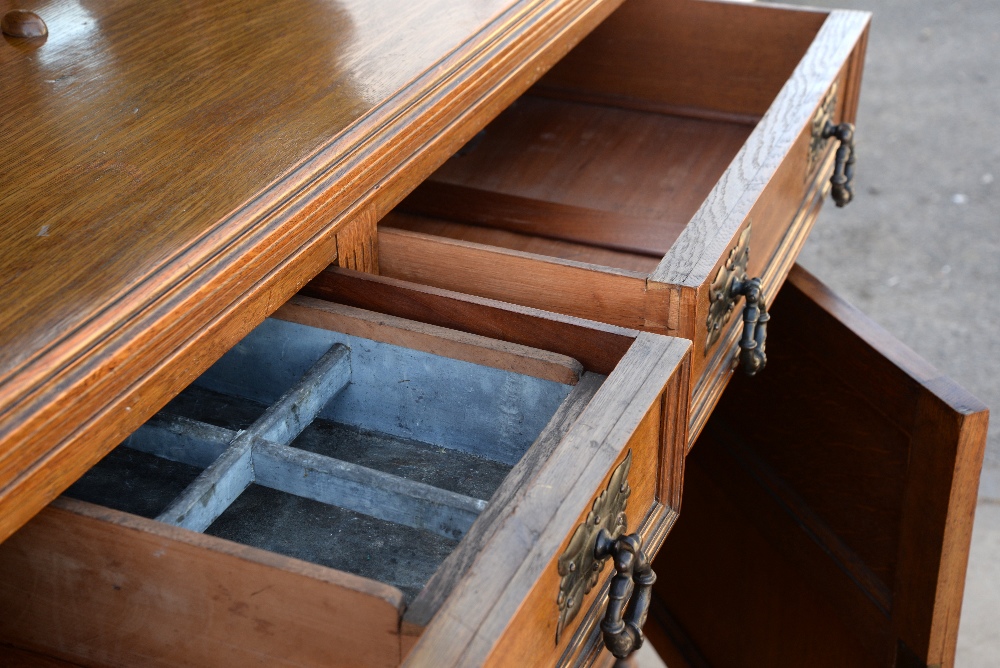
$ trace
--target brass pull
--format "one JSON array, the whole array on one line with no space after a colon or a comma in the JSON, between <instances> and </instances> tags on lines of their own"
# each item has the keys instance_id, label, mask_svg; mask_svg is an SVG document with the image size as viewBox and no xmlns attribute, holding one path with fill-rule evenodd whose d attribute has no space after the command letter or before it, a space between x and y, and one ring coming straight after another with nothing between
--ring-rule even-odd
<instances>
[{"instance_id":1,"label":"brass pull","mask_svg":"<svg viewBox=\"0 0 1000 668\"><path fill-rule=\"evenodd\" d=\"M610 584L608 606L600 625L605 645L616 658L623 659L642 646L644 638L642 632L651 601L652 586L657 578L642 550L641 537L636 533L613 539L607 531L602 529L596 539L594 555L599 561L609 557L613 558L616 573Z\"/></svg>"},{"instance_id":2,"label":"brass pull","mask_svg":"<svg viewBox=\"0 0 1000 668\"><path fill-rule=\"evenodd\" d=\"M835 168L831 179L832 189L831 193L837 207L842 207L851 202L853 198L853 191L852 184L855 164L854 125L850 123L835 124L828 120L822 131L823 139L837 138L840 142L835 158Z\"/></svg>"},{"instance_id":3,"label":"brass pull","mask_svg":"<svg viewBox=\"0 0 1000 668\"><path fill-rule=\"evenodd\" d=\"M739 344L740 349L739 358L739 364L746 375L753 376L766 366L766 354L765 349L767 324L770 318L767 312L763 290L760 277L734 283L733 290L733 295L743 295L746 301L743 313L743 332Z\"/></svg>"}]
</instances>

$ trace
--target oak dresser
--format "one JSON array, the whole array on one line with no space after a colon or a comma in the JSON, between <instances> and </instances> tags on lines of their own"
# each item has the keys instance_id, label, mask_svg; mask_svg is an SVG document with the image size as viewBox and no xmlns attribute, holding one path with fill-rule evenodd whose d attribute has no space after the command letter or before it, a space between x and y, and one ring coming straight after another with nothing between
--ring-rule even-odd
<instances>
[{"instance_id":1,"label":"oak dresser","mask_svg":"<svg viewBox=\"0 0 1000 668\"><path fill-rule=\"evenodd\" d=\"M172 666L609 665L649 640L672 668L680 666L927 666L952 664L988 412L794 263L825 199L846 206L853 199L854 132L869 14L707 0L486 0L468 3L326 0L143 2L132 0L0 0L4 35L0 47L0 228L5 289L0 296L0 647L3 665Z\"/></svg>"}]
</instances>

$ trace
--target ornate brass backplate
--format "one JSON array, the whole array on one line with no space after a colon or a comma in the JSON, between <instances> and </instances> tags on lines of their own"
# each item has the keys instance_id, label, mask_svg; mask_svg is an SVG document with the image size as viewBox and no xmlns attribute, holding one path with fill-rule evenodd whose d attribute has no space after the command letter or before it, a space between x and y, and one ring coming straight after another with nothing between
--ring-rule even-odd
<instances>
[{"instance_id":1,"label":"ornate brass backplate","mask_svg":"<svg viewBox=\"0 0 1000 668\"><path fill-rule=\"evenodd\" d=\"M739 295L734 289L734 285L740 284L746 277L749 252L749 241L752 223L742 232L736 245L730 252L729 256L710 287L709 300L709 310L706 321L707 335L705 350L706 355L721 335L723 328L730 319Z\"/></svg>"},{"instance_id":2,"label":"ornate brass backplate","mask_svg":"<svg viewBox=\"0 0 1000 668\"><path fill-rule=\"evenodd\" d=\"M575 531L566 550L558 559L558 572L562 578L558 598L559 617L556 632L556 643L558 643L563 630L575 617L581 608L584 597L596 584L608 558L595 558L595 547L598 534L603 529L615 540L627 530L626 504L631 491L627 478L631 466L632 454L630 450L625 458L612 474L607 487L594 501L591 511Z\"/></svg>"},{"instance_id":3,"label":"ornate brass backplate","mask_svg":"<svg viewBox=\"0 0 1000 668\"><path fill-rule=\"evenodd\" d=\"M832 123L837 103L837 86L835 82L827 93L815 114L811 124L811 138L808 161L808 168L805 174L805 179L808 180L815 170L822 158L830 138L823 132L828 123Z\"/></svg>"}]
</instances>

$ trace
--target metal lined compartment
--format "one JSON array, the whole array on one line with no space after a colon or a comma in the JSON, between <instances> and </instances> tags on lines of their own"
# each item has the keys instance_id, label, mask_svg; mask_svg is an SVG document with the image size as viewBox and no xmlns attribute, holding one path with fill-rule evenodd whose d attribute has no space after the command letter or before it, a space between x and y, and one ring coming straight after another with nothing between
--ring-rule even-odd
<instances>
[{"instance_id":1,"label":"metal lined compartment","mask_svg":"<svg viewBox=\"0 0 1000 668\"><path fill-rule=\"evenodd\" d=\"M473 523L510 470L531 445L573 388L568 384L280 319L268 319L69 490L66 495L382 581L399 588L412 600Z\"/></svg>"}]
</instances>

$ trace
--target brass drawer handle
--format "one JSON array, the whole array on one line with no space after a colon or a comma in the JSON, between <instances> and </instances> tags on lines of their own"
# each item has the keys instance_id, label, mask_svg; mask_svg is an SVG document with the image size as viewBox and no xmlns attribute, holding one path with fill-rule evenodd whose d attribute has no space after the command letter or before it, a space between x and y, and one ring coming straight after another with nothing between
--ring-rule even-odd
<instances>
[{"instance_id":1,"label":"brass drawer handle","mask_svg":"<svg viewBox=\"0 0 1000 668\"><path fill-rule=\"evenodd\" d=\"M852 185L855 160L854 125L850 123L835 124L828 121L821 132L824 139L837 138L840 142L835 158L835 168L831 179L832 189L831 193L837 207L842 207L851 202L853 198L853 190Z\"/></svg>"},{"instance_id":2,"label":"brass drawer handle","mask_svg":"<svg viewBox=\"0 0 1000 668\"><path fill-rule=\"evenodd\" d=\"M706 321L707 337L705 349L706 354L720 337L726 324L729 320L741 295L747 300L743 313L744 328L739 344L740 350L738 359L733 361L733 368L739 365L748 376L755 376L766 364L765 344L766 340L766 327L769 320L760 278L747 279L747 272L751 226L748 225L741 234L737 245L732 249L726 262L720 269L709 290L709 311Z\"/></svg>"},{"instance_id":3,"label":"brass drawer handle","mask_svg":"<svg viewBox=\"0 0 1000 668\"><path fill-rule=\"evenodd\" d=\"M746 301L743 313L743 332L740 341L739 365L747 376L754 376L766 366L766 354L765 349L767 324L770 318L766 308L765 299L760 277L736 282L733 286L733 295L743 295Z\"/></svg>"},{"instance_id":4,"label":"brass drawer handle","mask_svg":"<svg viewBox=\"0 0 1000 668\"><path fill-rule=\"evenodd\" d=\"M610 584L608 606L600 625L605 645L616 658L624 659L641 646L644 639L642 631L650 605L652 589L656 576L642 550L642 541L637 532L614 539L603 528L597 536L594 554L599 561L612 556L616 573Z\"/></svg>"}]
</instances>

